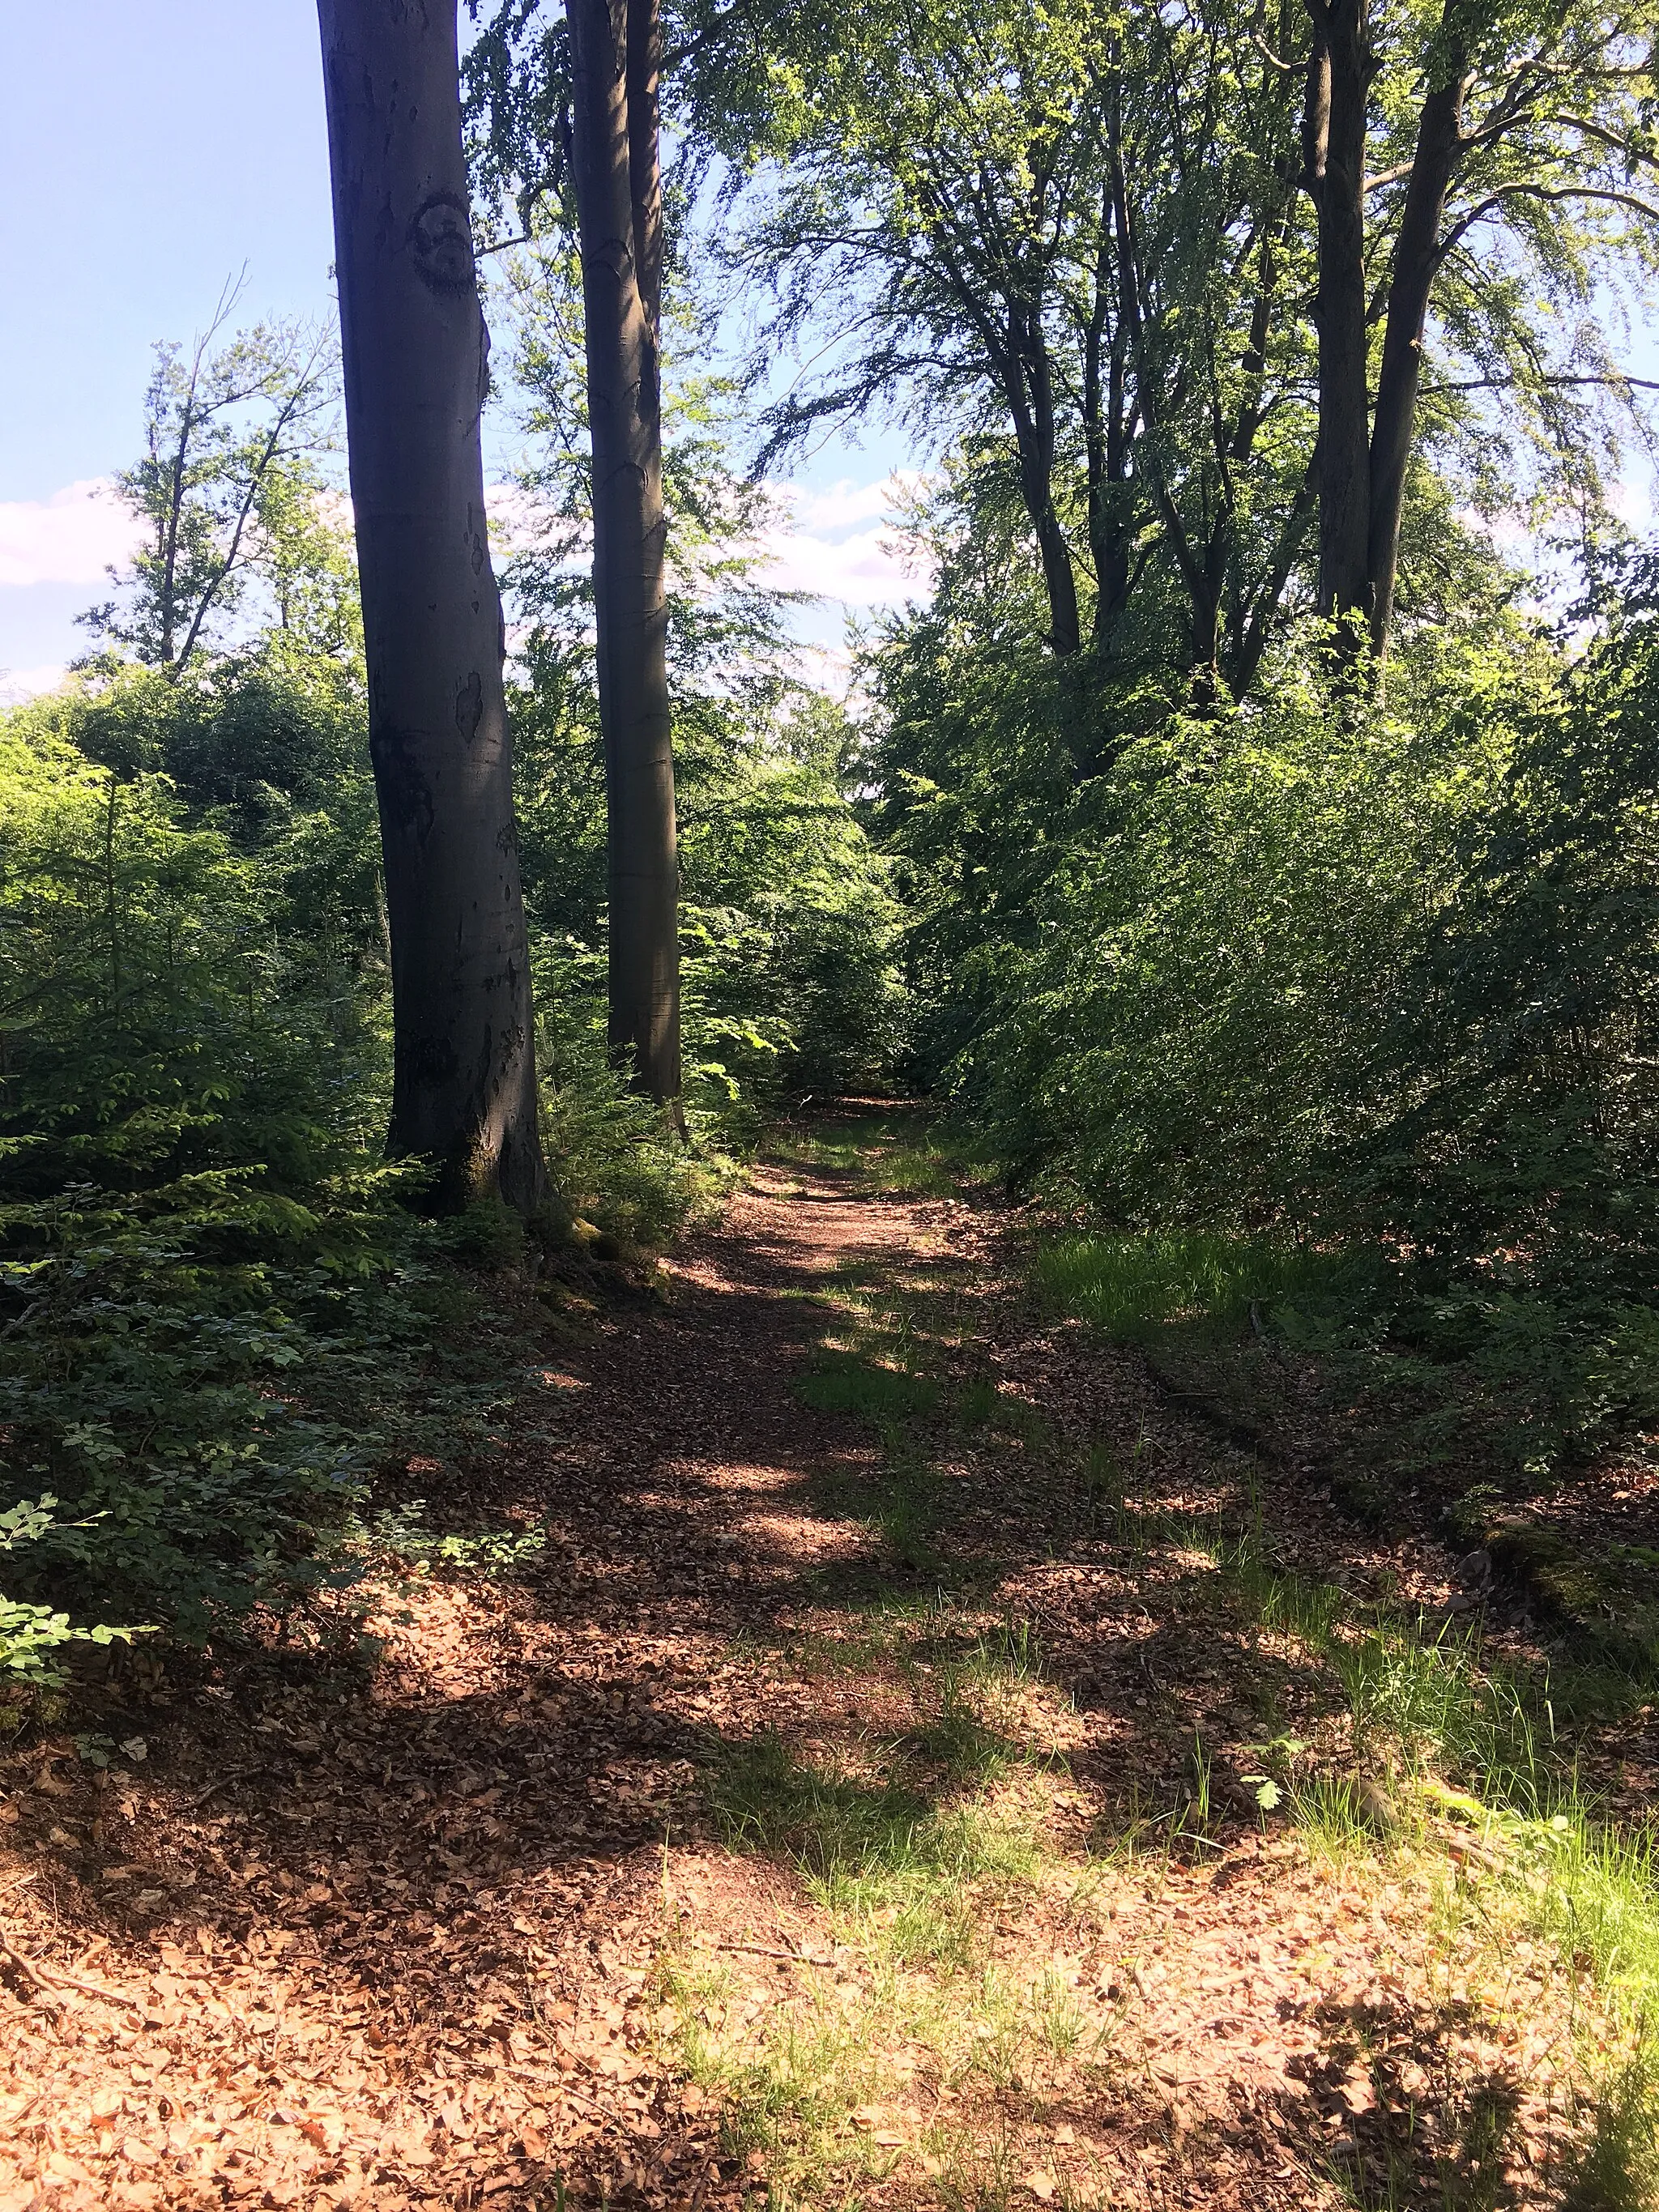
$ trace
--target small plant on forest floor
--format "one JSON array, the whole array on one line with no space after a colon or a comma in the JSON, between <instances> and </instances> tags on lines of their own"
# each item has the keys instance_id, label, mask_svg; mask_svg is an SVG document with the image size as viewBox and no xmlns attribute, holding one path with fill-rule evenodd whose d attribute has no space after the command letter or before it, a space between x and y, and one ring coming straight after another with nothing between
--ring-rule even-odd
<instances>
[{"instance_id":1,"label":"small plant on forest floor","mask_svg":"<svg viewBox=\"0 0 1659 2212\"><path fill-rule=\"evenodd\" d=\"M382 1509L366 1517L353 1535L354 1543L372 1559L384 1559L415 1577L498 1580L520 1571L544 1551L547 1539L545 1528L507 1525L470 1531L438 1532L428 1524L425 1498L412 1498L396 1507Z\"/></svg>"},{"instance_id":2,"label":"small plant on forest floor","mask_svg":"<svg viewBox=\"0 0 1659 2212\"><path fill-rule=\"evenodd\" d=\"M934 1540L940 1519L936 1480L926 1468L896 1466L890 1461L882 1484L875 1519L889 1562L902 1576L936 1575L943 1564Z\"/></svg>"},{"instance_id":3,"label":"small plant on forest floor","mask_svg":"<svg viewBox=\"0 0 1659 2212\"><path fill-rule=\"evenodd\" d=\"M1311 1856L1337 1869L1347 1868L1374 1855L1380 1839L1376 1821L1369 1817L1357 1785L1349 1777L1316 1775L1291 1788L1286 1801Z\"/></svg>"},{"instance_id":4,"label":"small plant on forest floor","mask_svg":"<svg viewBox=\"0 0 1659 2212\"><path fill-rule=\"evenodd\" d=\"M1191 1776L1190 1794L1182 1810L1176 1832L1179 1838L1193 1844L1217 1848L1211 1832L1213 1824L1212 1794L1213 1760L1200 1734L1194 1732L1190 1759Z\"/></svg>"},{"instance_id":5,"label":"small plant on forest floor","mask_svg":"<svg viewBox=\"0 0 1659 2212\"><path fill-rule=\"evenodd\" d=\"M1106 1443L1097 1443L1090 1446L1083 1464L1081 1479L1088 1523L1091 1529L1121 1523L1130 1485L1115 1452Z\"/></svg>"},{"instance_id":6,"label":"small plant on forest floor","mask_svg":"<svg viewBox=\"0 0 1659 2212\"><path fill-rule=\"evenodd\" d=\"M1042 1680L1043 1656L1040 1633L1030 1618L1006 1613L994 1629L981 1632L964 1665L967 1674L988 1687L1029 1686Z\"/></svg>"},{"instance_id":7,"label":"small plant on forest floor","mask_svg":"<svg viewBox=\"0 0 1659 2212\"><path fill-rule=\"evenodd\" d=\"M1000 1395L994 1382L987 1376L974 1378L961 1387L957 1395L955 1406L956 1418L960 1426L969 1430L981 1429L994 1421L1000 1402Z\"/></svg>"},{"instance_id":8,"label":"small plant on forest floor","mask_svg":"<svg viewBox=\"0 0 1659 2212\"><path fill-rule=\"evenodd\" d=\"M949 1783L988 1782L1000 1778L1019 1756L1018 1747L988 1727L962 1692L962 1678L956 1669L947 1669L941 1682L939 1714L916 1729L909 1740L925 1762L939 1771Z\"/></svg>"},{"instance_id":9,"label":"small plant on forest floor","mask_svg":"<svg viewBox=\"0 0 1659 2212\"><path fill-rule=\"evenodd\" d=\"M827 1350L820 1354L815 1367L795 1380L794 1393L809 1410L822 1413L848 1414L880 1423L930 1413L939 1403L939 1391L936 1382L886 1366L873 1364L855 1352Z\"/></svg>"}]
</instances>

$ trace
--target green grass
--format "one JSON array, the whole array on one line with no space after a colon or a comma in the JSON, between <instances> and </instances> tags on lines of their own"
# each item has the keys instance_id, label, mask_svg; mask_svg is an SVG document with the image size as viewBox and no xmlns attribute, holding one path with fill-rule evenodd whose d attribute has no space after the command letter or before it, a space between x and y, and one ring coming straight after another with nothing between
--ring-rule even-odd
<instances>
[{"instance_id":1,"label":"green grass","mask_svg":"<svg viewBox=\"0 0 1659 2212\"><path fill-rule=\"evenodd\" d=\"M883 1146L866 1158L864 1167L866 1182L872 1195L947 1198L957 1194L959 1171L947 1155L927 1141L915 1142L899 1141Z\"/></svg>"},{"instance_id":2,"label":"green grass","mask_svg":"<svg viewBox=\"0 0 1659 2212\"><path fill-rule=\"evenodd\" d=\"M938 1605L884 1603L835 1658L857 1654L922 1710L905 1736L860 1739L844 1759L802 1753L773 1734L729 1748L708 1775L711 1808L730 1847L764 1852L793 1867L808 1897L828 1915L834 1961L805 1965L757 2000L754 1984L701 1955L689 1924L658 1969L676 2056L692 2079L720 2097L725 2150L736 2160L758 2155L773 2207L854 2206L867 2183L891 2176L908 2156L934 2179L928 2199L965 2207L1003 2203L1018 2172L1036 2162L1042 2110L1022 2120L1009 2107L1036 2089L1045 2069L1097 2064L1092 2028L1071 1980L1052 1968L1023 1979L990 1960L991 1932L1014 1898L1030 1891L1054 1863L1043 1838L1043 1797L1027 1747L987 1725L998 1700L1024 1696L1039 1680L1028 1626L1011 1620L945 1658L954 1623ZM908 2108L912 2074L951 2093L935 2112ZM1032 1784L1009 1788L1009 1774L1024 1764Z\"/></svg>"},{"instance_id":3,"label":"green grass","mask_svg":"<svg viewBox=\"0 0 1659 2212\"><path fill-rule=\"evenodd\" d=\"M1659 2203L1659 1833L1652 1825L1620 1832L1576 1805L1522 1832L1517 1880L1522 1912L1528 1925L1553 1942L1563 1957L1584 1969L1622 2049L1591 2056L1593 2087L1576 2164L1563 2201L1578 2212L1630 2212Z\"/></svg>"},{"instance_id":4,"label":"green grass","mask_svg":"<svg viewBox=\"0 0 1659 2212\"><path fill-rule=\"evenodd\" d=\"M1240 1693L1262 1722L1242 1779L1265 1826L1293 1828L1304 1850L1361 1887L1429 1872L1436 1900L1423 1934L1446 1967L1502 1982L1505 1946L1529 1933L1549 1945L1582 1996L1572 2014L1578 2094L1575 2163L1561 2184L1563 2212L1632 2212L1659 2203L1659 1906L1653 1832L1621 1827L1581 1795L1558 1719L1563 1685L1492 1663L1477 1638L1279 1568L1251 1498L1243 1528L1221 1507L1198 1516L1150 1496L1141 1455L1098 1442L1077 1468L1090 1521L1130 1570L1212 1589L1222 1637L1244 1644ZM836 1970L775 2007L709 1999L720 2030L682 2029L693 2073L720 2092L732 2148L761 2151L774 2203L849 2204L891 2171L895 2155L854 2124L856 2107L890 2103L895 2082L872 2054L927 2047L938 2077L1035 2086L1042 2064L1092 2063L1083 2008L1062 1978L1014 1987L993 1966L987 1930L1056 1871L1044 1824L1044 1767L1061 1762L1062 1728L1038 1747L1054 1697L1026 1623L966 1634L899 1586L812 1650L811 1671L854 1669L879 1679L878 1719L838 1753L763 1738L726 1753L709 1784L718 1823L733 1847L765 1851L794 1867L837 1942ZM840 1478L849 1505L880 1531L890 1562L930 1570L946 1495L916 1424L946 1412L957 1432L995 1431L1034 1455L1058 1453L1046 1425L983 1374L953 1382L949 1297L885 1279L862 1260L827 1290L842 1321L801 1394L807 1403L863 1419L881 1438L880 1463ZM1354 1263L1266 1240L1189 1236L1068 1238L1036 1255L1032 1272L1048 1302L1124 1340L1146 1341L1170 1326L1240 1334L1330 1304ZM1502 2202L1507 2138L1476 2088L1450 2081L1430 2108L1445 2145L1389 2144L1387 2172L1333 2150L1328 2179L1358 2205L1441 2202L1467 2212ZM1034 2158L1006 2102L991 2101L968 2124L902 2131L946 2203L987 2208L1010 2201ZM1166 1788L1115 1842L1119 1856L1222 1850L1230 1805L1203 1734L1194 1732L1173 1808ZM904 1146L884 1138L881 1158L854 1146L843 1164L872 1188L903 1187ZM1320 1684L1316 1718L1287 1692Z\"/></svg>"},{"instance_id":5,"label":"green grass","mask_svg":"<svg viewBox=\"0 0 1659 2212\"><path fill-rule=\"evenodd\" d=\"M1054 1972L1026 1984L992 1966L945 1976L878 1957L860 1972L817 1973L757 2014L738 1976L684 1943L659 1963L659 1984L678 2063L722 2104L722 2151L738 2165L757 2154L765 2174L766 2202L778 2212L809 2206L854 2207L864 2201L863 2185L894 2176L907 2149L934 2179L924 2198L962 2212L992 2212L1011 2202L1019 2173L1042 2161L1045 2138L1040 2113L1020 2117L1024 2094L1051 2069L1099 2069L1103 2057L1071 1989ZM930 2116L893 2110L913 2096L912 2069L951 2094ZM902 2121L902 2149L890 2129L878 2135L868 2124L873 2112ZM916 2179L905 2174L907 2201L914 2202Z\"/></svg>"},{"instance_id":6,"label":"green grass","mask_svg":"<svg viewBox=\"0 0 1659 2212\"><path fill-rule=\"evenodd\" d=\"M956 1195L964 1184L986 1182L993 1170L983 1153L963 1133L916 1109L827 1121L808 1128L786 1124L774 1130L764 1146L763 1157L780 1165L824 1170L850 1177L865 1196L944 1198Z\"/></svg>"},{"instance_id":7,"label":"green grass","mask_svg":"<svg viewBox=\"0 0 1659 2212\"><path fill-rule=\"evenodd\" d=\"M780 2212L830 2201L891 2163L848 2123L849 2114L878 2095L885 2064L883 2040L867 2014L849 2014L815 1990L801 2005L780 2011L760 2037L742 2033L736 1976L705 1954L681 1950L666 1952L658 1962L659 1991L674 2029L675 2056L690 2080L720 2100L721 2150L739 2165L757 2155L767 2175L767 2201Z\"/></svg>"},{"instance_id":8,"label":"green grass","mask_svg":"<svg viewBox=\"0 0 1659 2212\"><path fill-rule=\"evenodd\" d=\"M1031 1278L1048 1303L1121 1341L1146 1341L1174 1321L1201 1321L1219 1332L1238 1332L1276 1310L1327 1300L1353 1273L1354 1262L1340 1256L1282 1243L1197 1231L1128 1235L1073 1234L1044 1244L1033 1257Z\"/></svg>"},{"instance_id":9,"label":"green grass","mask_svg":"<svg viewBox=\"0 0 1659 2212\"><path fill-rule=\"evenodd\" d=\"M718 1823L732 1847L765 1851L795 1864L814 1900L866 1935L879 1923L881 1951L891 1959L963 1966L971 1960L978 1915L971 1885L1029 1882L1042 1863L1039 1843L1031 1824L970 1800L939 1802L902 1781L801 1759L779 1738L769 1735L728 1753L712 1779L711 1797ZM953 1718L933 1723L937 1744L952 1743L969 1771L980 1755L969 1744L959 1709Z\"/></svg>"},{"instance_id":10,"label":"green grass","mask_svg":"<svg viewBox=\"0 0 1659 2212\"><path fill-rule=\"evenodd\" d=\"M859 1418L878 1430L882 1442L882 1464L874 1473L847 1472L817 1482L821 1505L860 1517L879 1534L888 1564L903 1576L935 1575L942 1564L934 1540L943 1515L943 1487L933 1466L910 1433L910 1425L939 1412L943 1387L932 1377L913 1371L923 1356L908 1308L879 1310L872 1322L858 1327L859 1349L829 1344L819 1352L815 1366L794 1382L794 1393L810 1410Z\"/></svg>"},{"instance_id":11,"label":"green grass","mask_svg":"<svg viewBox=\"0 0 1659 2212\"><path fill-rule=\"evenodd\" d=\"M856 1353L827 1351L820 1354L816 1367L794 1381L794 1393L806 1407L817 1413L854 1415L883 1425L928 1415L937 1409L941 1397L939 1383L897 1369L872 1364Z\"/></svg>"},{"instance_id":12,"label":"green grass","mask_svg":"<svg viewBox=\"0 0 1659 2212\"><path fill-rule=\"evenodd\" d=\"M1474 1639L1424 1627L1381 1609L1362 1620L1339 1589L1269 1570L1255 1530L1222 1559L1246 1614L1260 1627L1297 1639L1324 1669L1348 1709L1352 1771L1305 1772L1289 1780L1279 1800L1317 1856L1349 1867L1397 1844L1417 1851L1441 1849L1449 1830L1466 1831L1480 1854L1474 1866L1492 1894L1488 1911L1496 1939L1510 1926L1545 1936L1594 1997L1581 2020L1581 2068L1588 2083L1576 2166L1561 2201L1581 2212L1638 2212L1659 2202L1659 1834L1652 1826L1619 1825L1580 1792L1570 1757L1559 1744L1547 1680L1528 1680L1486 1659Z\"/></svg>"}]
</instances>

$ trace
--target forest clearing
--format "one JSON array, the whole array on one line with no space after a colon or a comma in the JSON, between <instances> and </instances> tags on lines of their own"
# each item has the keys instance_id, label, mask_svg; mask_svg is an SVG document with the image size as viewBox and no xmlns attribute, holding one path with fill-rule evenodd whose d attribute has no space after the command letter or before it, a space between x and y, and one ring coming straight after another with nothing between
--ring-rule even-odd
<instances>
[{"instance_id":1,"label":"forest clearing","mask_svg":"<svg viewBox=\"0 0 1659 2212\"><path fill-rule=\"evenodd\" d=\"M0 235L0 268L41 320L0 362L0 641L20 671L0 688L0 2212L1659 2212L1659 63L1650 0L319 0L313 10L83 0L14 15L10 199L55 215Z\"/></svg>"}]
</instances>

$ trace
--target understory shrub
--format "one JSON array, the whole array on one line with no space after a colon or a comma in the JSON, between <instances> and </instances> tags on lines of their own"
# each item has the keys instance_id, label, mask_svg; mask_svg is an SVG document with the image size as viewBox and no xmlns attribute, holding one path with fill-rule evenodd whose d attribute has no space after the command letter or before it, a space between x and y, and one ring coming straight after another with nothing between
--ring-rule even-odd
<instances>
[{"instance_id":1,"label":"understory shrub","mask_svg":"<svg viewBox=\"0 0 1659 2212\"><path fill-rule=\"evenodd\" d=\"M478 1435L516 1386L512 1327L464 1327L480 1304L472 1270L523 1257L520 1225L497 1213L445 1224L421 1218L422 1167L380 1160L392 1076L389 989L360 705L348 672L289 660L276 648L180 675L115 666L0 720L0 1526L27 1530L3 1554L0 1673L43 1683L86 1633L151 1626L201 1639L355 1573L359 1510L377 1467ZM535 862L558 874L559 854L529 841L544 1132L558 1224L576 1245L612 1260L659 1249L717 1194L780 1081L852 1082L881 1064L896 1024L895 904L828 753L803 741L708 771L687 842L706 900L685 914L685 1115L670 1117L631 1091L605 1044L602 906L582 915L589 940L553 927Z\"/></svg>"},{"instance_id":2,"label":"understory shrub","mask_svg":"<svg viewBox=\"0 0 1659 2212\"><path fill-rule=\"evenodd\" d=\"M1332 1341L1386 1355L1396 1379L1433 1398L1444 1387L1503 1431L1503 1452L1535 1474L1621 1427L1659 1417L1659 1103L1652 1011L1659 941L1659 635L1653 561L1632 571L1589 644L1569 648L1518 624L1494 644L1458 642L1392 706L1330 699L1311 650L1241 708L1124 735L1104 771L1075 790L1034 889L1004 927L983 919L946 1079L987 1129L1013 1178L1077 1208L1140 1256L1213 1237L1241 1253L1364 1254Z\"/></svg>"},{"instance_id":3,"label":"understory shrub","mask_svg":"<svg viewBox=\"0 0 1659 2212\"><path fill-rule=\"evenodd\" d=\"M351 879L358 824L284 815L274 836L251 849L189 808L167 777L99 768L62 735L63 702L0 724L0 1517L20 1515L30 1540L9 1548L5 1572L11 1612L3 1625L12 1672L29 1672L47 1634L66 1642L85 1621L161 1626L198 1637L259 1602L283 1602L338 1569L325 1561L364 1476L449 1378L429 1342L441 1308L456 1299L437 1233L397 1201L419 1176L377 1164L390 1070L374 908L337 897L319 913L295 890L294 866Z\"/></svg>"}]
</instances>

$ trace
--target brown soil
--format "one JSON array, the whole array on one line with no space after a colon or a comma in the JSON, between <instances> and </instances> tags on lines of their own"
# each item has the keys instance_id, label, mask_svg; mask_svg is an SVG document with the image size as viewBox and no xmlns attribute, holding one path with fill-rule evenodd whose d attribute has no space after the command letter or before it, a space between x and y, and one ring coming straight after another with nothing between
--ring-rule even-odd
<instances>
[{"instance_id":1,"label":"brown soil","mask_svg":"<svg viewBox=\"0 0 1659 2212\"><path fill-rule=\"evenodd\" d=\"M1237 1509L1249 1465L1163 1398L1140 1364L1035 1318L1010 1286L1000 1216L967 1200L872 1196L856 1176L770 1168L668 1270L667 1290L542 1325L547 1352L494 1469L469 1469L468 1511L550 1521L548 1549L511 1578L387 1585L375 1664L282 1644L190 1680L156 1674L124 1720L146 1748L97 1772L54 1735L11 1756L0 1812L0 2207L550 2207L568 2196L695 2211L740 2202L787 2162L744 2122L744 2091L786 2022L842 2021L874 2068L825 2170L863 2201L1304 2206L1338 2201L1345 2173L1406 2203L1547 2203L1572 2069L1565 1977L1540 1948L1491 1967L1475 1864L1321 1861L1291 1829L1259 1818L1248 1782L1267 1723L1316 1746L1336 1728L1328 1686L1230 1607L1212 1564L1148 1517L1144 1542L1080 1479L1087 1453L1110 1452L1146 1515ZM1035 1872L973 1881L966 1964L883 1954L881 1922L817 1903L787 1850L750 1850L720 1808L724 1766L760 1741L821 1772L893 1780L935 1810L971 1789L929 1735L946 1664L1018 1626L1023 1661L973 1723L1018 1753L978 1799L1041 1839ZM933 1552L896 1567L868 1508L892 1444L858 1414L811 1411L797 1390L836 1317L819 1296L856 1276L908 1307L945 1396L912 1424L932 1470ZM1449 1562L1425 1540L1363 1549L1326 1498L1279 1475L1262 1502L1285 1562L1444 1601ZM996 1988L1024 2042L949 2057L947 2026ZM953 1385L991 1381L994 1417L969 1426L951 1416ZM690 2080L693 2033L727 2052ZM913 2033L928 1991L945 2027ZM411 1488L454 1479L416 1465Z\"/></svg>"}]
</instances>

